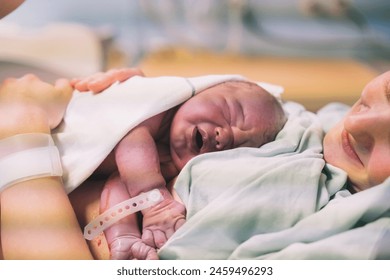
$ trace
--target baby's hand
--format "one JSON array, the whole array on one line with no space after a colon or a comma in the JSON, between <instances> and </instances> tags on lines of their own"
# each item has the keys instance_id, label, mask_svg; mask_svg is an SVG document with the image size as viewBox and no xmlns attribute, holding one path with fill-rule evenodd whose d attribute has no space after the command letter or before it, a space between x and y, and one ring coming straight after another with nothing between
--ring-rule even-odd
<instances>
[{"instance_id":1,"label":"baby's hand","mask_svg":"<svg viewBox=\"0 0 390 280\"><path fill-rule=\"evenodd\" d=\"M144 243L152 247L156 248L160 248L166 243L167 239L171 237L175 231L183 225L185 221L185 209L184 205L183 205L172 198L165 198L161 203L148 209L143 211L143 222L142 239Z\"/></svg>"},{"instance_id":2,"label":"baby's hand","mask_svg":"<svg viewBox=\"0 0 390 280\"><path fill-rule=\"evenodd\" d=\"M146 260L158 260L158 256L155 248L153 248L143 243L140 237L125 235L127 236L120 236L113 240L110 244L110 260L125 260L129 259Z\"/></svg>"},{"instance_id":3,"label":"baby's hand","mask_svg":"<svg viewBox=\"0 0 390 280\"><path fill-rule=\"evenodd\" d=\"M158 259L156 249L147 245L142 242L140 229L139 227L137 214L131 214L119 220L104 231L105 236L110 249L110 258L115 260L134 259ZM126 188L121 179L117 174L113 174L107 181L101 194L100 207L100 212L104 212L116 205L130 198Z\"/></svg>"}]
</instances>

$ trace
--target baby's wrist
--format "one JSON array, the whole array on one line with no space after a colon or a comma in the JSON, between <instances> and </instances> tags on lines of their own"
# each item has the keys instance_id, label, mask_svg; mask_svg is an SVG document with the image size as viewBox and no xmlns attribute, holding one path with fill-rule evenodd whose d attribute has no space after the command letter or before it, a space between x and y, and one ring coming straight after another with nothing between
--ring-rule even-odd
<instances>
[{"instance_id":1,"label":"baby's wrist","mask_svg":"<svg viewBox=\"0 0 390 280\"><path fill-rule=\"evenodd\" d=\"M145 209L141 210L141 213L144 215L151 211L156 211L154 210L159 209L164 208L164 207L169 201L169 199L167 198L163 198L162 201L161 201L155 205L152 206Z\"/></svg>"},{"instance_id":2,"label":"baby's wrist","mask_svg":"<svg viewBox=\"0 0 390 280\"><path fill-rule=\"evenodd\" d=\"M151 211L155 211L158 209L162 209L168 205L173 199L173 198L169 192L165 189L161 189L163 190L157 188L159 191L162 197L161 201L155 205L152 206L141 211L142 214L144 215Z\"/></svg>"}]
</instances>

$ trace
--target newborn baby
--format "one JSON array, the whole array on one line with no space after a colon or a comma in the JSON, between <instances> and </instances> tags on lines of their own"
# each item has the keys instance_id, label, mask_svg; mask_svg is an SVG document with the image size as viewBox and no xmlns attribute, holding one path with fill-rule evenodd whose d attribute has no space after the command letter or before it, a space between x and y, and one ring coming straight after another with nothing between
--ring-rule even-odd
<instances>
[{"instance_id":1,"label":"newborn baby","mask_svg":"<svg viewBox=\"0 0 390 280\"><path fill-rule=\"evenodd\" d=\"M166 184L176 177L187 162L194 157L200 154L242 147L259 147L268 142L273 140L284 124L286 119L282 107L276 98L254 83L233 81L216 85L201 92L182 104L176 107L147 119L129 132L118 144L113 153L104 164L104 170L109 170L107 162L111 162L113 173L104 188L101 198L101 212L123 201L153 189L159 189L164 199L161 203L142 211L143 219L141 232L135 215L124 218L106 230L105 233L113 259L142 258L157 259L156 248L160 248L166 241L185 221L185 209L183 205L174 199Z\"/></svg>"},{"instance_id":2,"label":"newborn baby","mask_svg":"<svg viewBox=\"0 0 390 280\"><path fill-rule=\"evenodd\" d=\"M185 221L185 207L174 198L168 186L188 161L200 154L225 150L241 147L259 147L274 139L285 123L286 117L279 101L272 95L256 84L245 80L230 80L210 86L203 90L180 105L157 114L145 120L129 131L116 146L112 152L95 172L105 176L110 175L101 195L101 213L123 201L154 189L159 189L164 201L142 211L143 217L141 231L136 214L123 218L105 231L106 238L109 245L112 259L157 259L157 249L164 245L166 241Z\"/></svg>"}]
</instances>

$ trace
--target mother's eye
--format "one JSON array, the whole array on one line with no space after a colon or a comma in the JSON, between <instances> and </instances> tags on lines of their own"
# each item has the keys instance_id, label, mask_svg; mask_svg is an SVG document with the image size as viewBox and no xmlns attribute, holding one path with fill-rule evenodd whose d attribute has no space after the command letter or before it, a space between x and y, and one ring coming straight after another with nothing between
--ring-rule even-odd
<instances>
[{"instance_id":1,"label":"mother's eye","mask_svg":"<svg viewBox=\"0 0 390 280\"><path fill-rule=\"evenodd\" d=\"M359 99L358 103L357 103L354 111L357 112L363 112L369 109L370 107L361 99Z\"/></svg>"}]
</instances>

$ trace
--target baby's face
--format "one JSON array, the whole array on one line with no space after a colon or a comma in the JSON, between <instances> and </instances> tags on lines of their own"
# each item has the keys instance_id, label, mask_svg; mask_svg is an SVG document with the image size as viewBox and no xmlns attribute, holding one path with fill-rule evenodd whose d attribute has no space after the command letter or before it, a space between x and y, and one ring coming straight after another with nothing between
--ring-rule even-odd
<instances>
[{"instance_id":1,"label":"baby's face","mask_svg":"<svg viewBox=\"0 0 390 280\"><path fill-rule=\"evenodd\" d=\"M221 84L210 88L203 91L186 102L179 108L171 124L170 137L171 152L172 158L176 166L181 170L190 159L200 154L230 149L238 147L259 147L265 143L264 131L269 127L269 124L273 122L274 116L273 106L269 106L269 101L274 98L261 88L254 85L243 83L235 83L238 85L233 88L225 84Z\"/></svg>"}]
</instances>

